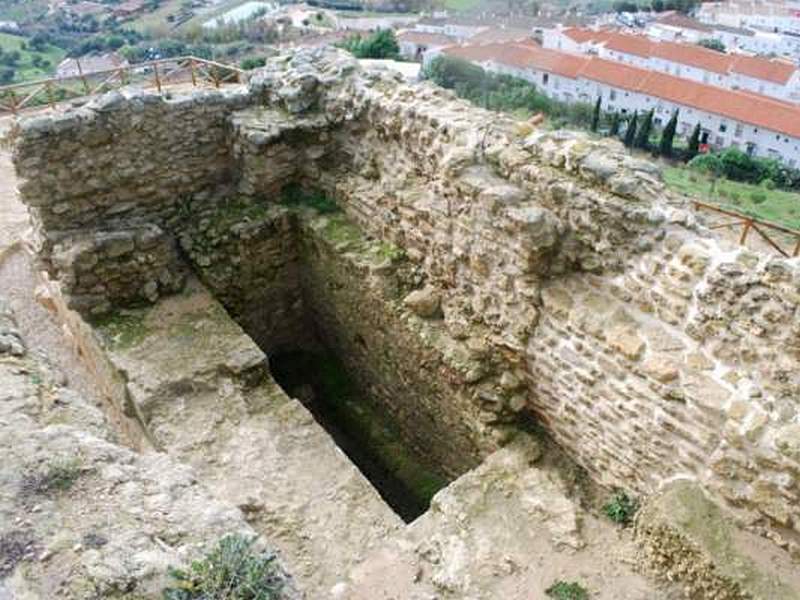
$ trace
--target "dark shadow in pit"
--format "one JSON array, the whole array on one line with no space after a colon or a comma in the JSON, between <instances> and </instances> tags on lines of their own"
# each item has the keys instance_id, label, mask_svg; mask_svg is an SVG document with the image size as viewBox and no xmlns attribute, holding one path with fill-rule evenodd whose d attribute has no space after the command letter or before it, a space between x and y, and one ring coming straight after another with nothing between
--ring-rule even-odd
<instances>
[{"instance_id":1,"label":"dark shadow in pit","mask_svg":"<svg viewBox=\"0 0 800 600\"><path fill-rule=\"evenodd\" d=\"M426 464L422 457L416 456L404 442L399 429L386 411L378 408L363 395L348 375L341 361L331 352L321 347L312 351L296 350L270 355L270 368L275 379L289 395L301 401L376 489L387 504L406 522L411 522L426 511L434 494L449 482L445 477Z\"/></svg>"}]
</instances>

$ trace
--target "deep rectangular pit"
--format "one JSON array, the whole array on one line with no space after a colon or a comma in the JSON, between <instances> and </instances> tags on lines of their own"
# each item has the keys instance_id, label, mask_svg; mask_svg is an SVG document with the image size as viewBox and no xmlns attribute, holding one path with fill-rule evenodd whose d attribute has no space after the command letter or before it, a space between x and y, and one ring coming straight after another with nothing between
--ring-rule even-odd
<instances>
[{"instance_id":1,"label":"deep rectangular pit","mask_svg":"<svg viewBox=\"0 0 800 600\"><path fill-rule=\"evenodd\" d=\"M301 401L376 489L382 497L400 517L408 523L426 511L434 494L448 483L447 477L407 445L398 426L387 412L383 411L361 392L336 355L321 345L317 351L300 350L281 353L270 357L270 369L276 380L289 395Z\"/></svg>"},{"instance_id":2,"label":"deep rectangular pit","mask_svg":"<svg viewBox=\"0 0 800 600\"><path fill-rule=\"evenodd\" d=\"M399 299L404 292L387 263L398 263L399 249L366 239L333 203L320 197L294 199L280 206L238 201L223 203L201 215L198 227L190 225L181 242L201 277L235 319L268 356L271 373L289 395L301 401L399 516L409 522L427 510L433 494L477 462L476 453L462 431L462 415L441 400L449 392L438 388L442 373L424 371L422 350L415 358L415 334L401 331L405 322L398 317ZM389 273L366 282L374 268Z\"/></svg>"}]
</instances>

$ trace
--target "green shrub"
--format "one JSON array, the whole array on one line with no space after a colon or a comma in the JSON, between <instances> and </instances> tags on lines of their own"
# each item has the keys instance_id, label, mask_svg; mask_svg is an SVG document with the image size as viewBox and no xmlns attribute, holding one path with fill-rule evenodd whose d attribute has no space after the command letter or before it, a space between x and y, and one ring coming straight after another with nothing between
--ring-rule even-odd
<instances>
[{"instance_id":1,"label":"green shrub","mask_svg":"<svg viewBox=\"0 0 800 600\"><path fill-rule=\"evenodd\" d=\"M551 117L555 127L571 124L582 127L589 127L593 121L594 107L587 103L564 103L549 98L537 90L535 85L526 80L506 75L500 75L487 72L480 67L461 59L445 56L438 56L425 67L422 76L445 88L454 90L458 96L489 110L513 112L521 109L531 113L541 112Z\"/></svg>"},{"instance_id":2,"label":"green shrub","mask_svg":"<svg viewBox=\"0 0 800 600\"><path fill-rule=\"evenodd\" d=\"M171 569L170 574L175 580L174 586L163 590L163 600L277 600L281 598L286 582L285 576L277 564L275 555L271 553L259 552L253 548L255 539L235 534L222 538L217 545L204 559L193 562L188 571Z\"/></svg>"},{"instance_id":3,"label":"green shrub","mask_svg":"<svg viewBox=\"0 0 800 600\"><path fill-rule=\"evenodd\" d=\"M356 58L381 59L393 59L399 57L399 48L394 31L390 29L381 29L364 38L357 34L348 38L339 45L353 54Z\"/></svg>"},{"instance_id":4,"label":"green shrub","mask_svg":"<svg viewBox=\"0 0 800 600\"><path fill-rule=\"evenodd\" d=\"M251 70L257 68L264 67L266 63L266 59L262 57L252 57L244 59L240 62L240 67L245 70Z\"/></svg>"},{"instance_id":5,"label":"green shrub","mask_svg":"<svg viewBox=\"0 0 800 600\"><path fill-rule=\"evenodd\" d=\"M750 199L753 203L757 205L761 204L766 201L767 197L766 193L762 191L753 190L755 191L750 192Z\"/></svg>"},{"instance_id":6,"label":"green shrub","mask_svg":"<svg viewBox=\"0 0 800 600\"><path fill-rule=\"evenodd\" d=\"M768 190L774 190L776 186L775 182L771 179L767 178L763 180L762 180L760 184L763 187Z\"/></svg>"},{"instance_id":7,"label":"green shrub","mask_svg":"<svg viewBox=\"0 0 800 600\"><path fill-rule=\"evenodd\" d=\"M616 523L623 525L629 524L638 509L638 503L633 499L628 496L625 492L620 490L614 493L610 499L603 507L603 511L609 519Z\"/></svg>"},{"instance_id":8,"label":"green shrub","mask_svg":"<svg viewBox=\"0 0 800 600\"><path fill-rule=\"evenodd\" d=\"M576 582L568 582L561 580L551 585L545 592L548 596L557 600L588 600L589 596L588 592L583 586Z\"/></svg>"},{"instance_id":9,"label":"green shrub","mask_svg":"<svg viewBox=\"0 0 800 600\"><path fill-rule=\"evenodd\" d=\"M729 192L729 197L732 203L737 205L740 204L741 200L741 194L737 191L733 190Z\"/></svg>"},{"instance_id":10,"label":"green shrub","mask_svg":"<svg viewBox=\"0 0 800 600\"><path fill-rule=\"evenodd\" d=\"M56 491L65 491L71 488L80 476L82 469L81 460L75 456L62 456L51 459L41 470L28 473L24 476L22 484L23 492L45 494Z\"/></svg>"}]
</instances>

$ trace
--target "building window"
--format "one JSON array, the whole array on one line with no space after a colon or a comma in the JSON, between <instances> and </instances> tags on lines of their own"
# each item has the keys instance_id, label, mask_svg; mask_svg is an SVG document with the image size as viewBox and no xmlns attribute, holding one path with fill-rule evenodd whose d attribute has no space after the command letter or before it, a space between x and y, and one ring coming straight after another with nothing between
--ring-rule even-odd
<instances>
[{"instance_id":1,"label":"building window","mask_svg":"<svg viewBox=\"0 0 800 600\"><path fill-rule=\"evenodd\" d=\"M616 90L611 89L609 97L611 101L616 100Z\"/></svg>"},{"instance_id":2,"label":"building window","mask_svg":"<svg viewBox=\"0 0 800 600\"><path fill-rule=\"evenodd\" d=\"M724 140L722 136L716 136L715 141L715 145L718 147L722 147L724 144Z\"/></svg>"},{"instance_id":3,"label":"building window","mask_svg":"<svg viewBox=\"0 0 800 600\"><path fill-rule=\"evenodd\" d=\"M549 75L548 73L544 73L542 79L543 85L547 85L549 81Z\"/></svg>"},{"instance_id":4,"label":"building window","mask_svg":"<svg viewBox=\"0 0 800 600\"><path fill-rule=\"evenodd\" d=\"M735 129L735 136L740 138L743 132L743 127L741 123L737 123Z\"/></svg>"},{"instance_id":5,"label":"building window","mask_svg":"<svg viewBox=\"0 0 800 600\"><path fill-rule=\"evenodd\" d=\"M719 131L723 133L727 131L727 124L723 122L724 123L720 123L719 127Z\"/></svg>"}]
</instances>

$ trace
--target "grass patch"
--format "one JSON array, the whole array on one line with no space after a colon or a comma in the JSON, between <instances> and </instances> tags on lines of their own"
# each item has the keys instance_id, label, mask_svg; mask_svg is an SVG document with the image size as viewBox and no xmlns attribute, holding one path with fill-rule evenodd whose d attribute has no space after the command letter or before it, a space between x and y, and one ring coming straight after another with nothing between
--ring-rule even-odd
<instances>
[{"instance_id":1,"label":"grass patch","mask_svg":"<svg viewBox=\"0 0 800 600\"><path fill-rule=\"evenodd\" d=\"M405 258L406 254L403 249L391 243L380 241L376 247L375 252L378 257L382 259L388 260L391 262L396 262Z\"/></svg>"},{"instance_id":2,"label":"grass patch","mask_svg":"<svg viewBox=\"0 0 800 600\"><path fill-rule=\"evenodd\" d=\"M147 34L157 37L168 36L174 27L175 23L170 21L169 18L176 19L180 17L182 7L184 0L165 0L157 9L142 15L129 22L125 23L125 26L138 32L143 34Z\"/></svg>"},{"instance_id":3,"label":"grass patch","mask_svg":"<svg viewBox=\"0 0 800 600\"><path fill-rule=\"evenodd\" d=\"M137 345L145 336L147 331L144 325L145 317L144 312L124 311L126 312L114 312L100 317L93 321L93 325L109 344L112 349L125 349Z\"/></svg>"},{"instance_id":4,"label":"grass patch","mask_svg":"<svg viewBox=\"0 0 800 600\"><path fill-rule=\"evenodd\" d=\"M204 559L193 562L188 570L171 569L170 574L175 581L173 586L163 589L163 600L277 600L281 597L286 581L273 553L257 551L253 546L256 539L234 534L222 538L211 552Z\"/></svg>"},{"instance_id":5,"label":"grass patch","mask_svg":"<svg viewBox=\"0 0 800 600\"><path fill-rule=\"evenodd\" d=\"M800 194L768 188L757 185L732 181L722 178L717 181L713 194L710 179L686 167L669 167L663 171L664 180L669 188L697 199L761 219L774 222L793 228L800 229Z\"/></svg>"},{"instance_id":6,"label":"grass patch","mask_svg":"<svg viewBox=\"0 0 800 600\"><path fill-rule=\"evenodd\" d=\"M549 597L558 600L588 600L589 596L588 591L580 584L576 582L568 582L560 580L549 587L545 592Z\"/></svg>"},{"instance_id":7,"label":"grass patch","mask_svg":"<svg viewBox=\"0 0 800 600\"><path fill-rule=\"evenodd\" d=\"M6 20L15 21L22 23L37 21L45 16L49 8L50 0L3 0L0 4L0 20Z\"/></svg>"},{"instance_id":8,"label":"grass patch","mask_svg":"<svg viewBox=\"0 0 800 600\"><path fill-rule=\"evenodd\" d=\"M630 497L623 491L616 491L602 508L603 512L611 521L624 526L629 524L638 509L638 504L636 500Z\"/></svg>"},{"instance_id":9,"label":"grass patch","mask_svg":"<svg viewBox=\"0 0 800 600\"><path fill-rule=\"evenodd\" d=\"M23 477L22 486L23 493L30 495L35 494L41 495L56 492L61 492L69 490L81 475L82 469L82 462L78 457L72 456L53 457L41 470L30 472Z\"/></svg>"},{"instance_id":10,"label":"grass patch","mask_svg":"<svg viewBox=\"0 0 800 600\"><path fill-rule=\"evenodd\" d=\"M445 8L449 10L458 11L469 11L474 9L480 4L479 0L445 0Z\"/></svg>"},{"instance_id":11,"label":"grass patch","mask_svg":"<svg viewBox=\"0 0 800 600\"><path fill-rule=\"evenodd\" d=\"M15 65L1 65L15 69L15 76L12 82L16 83L52 77L58 64L64 57L66 53L63 49L50 45L45 46L42 52L37 52L29 48L23 49L23 43L27 43L27 38L7 33L0 33L0 47L4 53L16 51L20 53L20 58ZM36 56L42 61L38 66L33 64Z\"/></svg>"}]
</instances>

